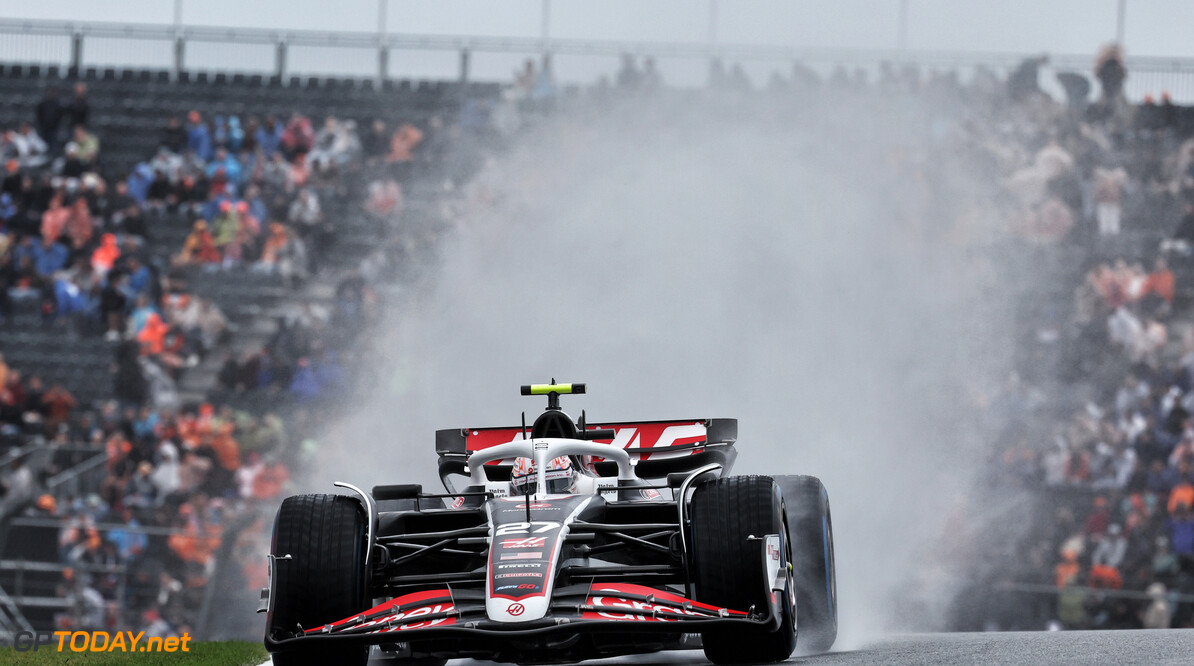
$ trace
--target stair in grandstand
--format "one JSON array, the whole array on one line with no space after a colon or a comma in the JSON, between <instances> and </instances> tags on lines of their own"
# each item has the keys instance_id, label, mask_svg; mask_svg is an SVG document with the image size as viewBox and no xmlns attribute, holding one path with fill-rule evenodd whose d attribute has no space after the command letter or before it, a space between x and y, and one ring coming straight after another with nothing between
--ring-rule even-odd
<instances>
[{"instance_id":1,"label":"stair in grandstand","mask_svg":"<svg viewBox=\"0 0 1194 666\"><path fill-rule=\"evenodd\" d=\"M3 323L0 350L9 366L20 371L24 377L40 376L47 387L60 382L71 391L80 403L88 403L111 395L112 383L109 366L113 358L113 345L91 331L79 331L72 322L47 320L38 312L36 303L24 302L17 304L13 316Z\"/></svg>"}]
</instances>

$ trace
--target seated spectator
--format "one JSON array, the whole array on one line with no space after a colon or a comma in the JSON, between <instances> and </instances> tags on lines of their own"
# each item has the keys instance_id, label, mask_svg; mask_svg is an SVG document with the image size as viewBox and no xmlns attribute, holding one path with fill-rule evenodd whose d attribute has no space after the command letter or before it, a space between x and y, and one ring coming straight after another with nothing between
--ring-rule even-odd
<instances>
[{"instance_id":1,"label":"seated spectator","mask_svg":"<svg viewBox=\"0 0 1194 666\"><path fill-rule=\"evenodd\" d=\"M107 328L105 336L108 341L117 341L123 332L125 319L124 315L128 301L123 289L127 287L128 277L122 274L115 279L109 279L101 292L99 305L101 317Z\"/></svg>"},{"instance_id":2,"label":"seated spectator","mask_svg":"<svg viewBox=\"0 0 1194 666\"><path fill-rule=\"evenodd\" d=\"M99 216L105 221L107 228L117 232L135 233L134 228L138 225L129 220L139 217L139 206L130 193L127 181L122 180L115 183L114 190L110 195L101 197L102 204L98 211Z\"/></svg>"},{"instance_id":3,"label":"seated spectator","mask_svg":"<svg viewBox=\"0 0 1194 666\"><path fill-rule=\"evenodd\" d=\"M322 213L319 200L311 188L305 187L300 189L297 196L288 211L288 220L294 228L309 230L313 228L322 221Z\"/></svg>"},{"instance_id":4,"label":"seated spectator","mask_svg":"<svg viewBox=\"0 0 1194 666\"><path fill-rule=\"evenodd\" d=\"M282 142L284 133L284 129L274 116L269 116L259 128L255 131L254 136L256 142L258 146L268 158L272 158L274 154L279 152L282 146Z\"/></svg>"},{"instance_id":5,"label":"seated spectator","mask_svg":"<svg viewBox=\"0 0 1194 666\"><path fill-rule=\"evenodd\" d=\"M300 154L306 154L312 150L314 139L314 131L310 119L295 111L291 116L281 136L282 149L292 158Z\"/></svg>"},{"instance_id":6,"label":"seated spectator","mask_svg":"<svg viewBox=\"0 0 1194 666\"><path fill-rule=\"evenodd\" d=\"M98 138L95 134L90 132L82 125L75 125L72 137L74 142L78 148L78 159L85 165L90 167L94 165L99 156L100 150L100 142Z\"/></svg>"},{"instance_id":7,"label":"seated spectator","mask_svg":"<svg viewBox=\"0 0 1194 666\"><path fill-rule=\"evenodd\" d=\"M71 248L75 251L80 251L90 243L94 229L94 223L86 198L81 196L74 201L69 210L70 213L66 225L66 233L70 240Z\"/></svg>"},{"instance_id":8,"label":"seated spectator","mask_svg":"<svg viewBox=\"0 0 1194 666\"><path fill-rule=\"evenodd\" d=\"M1175 294L1175 278L1166 261L1163 257L1158 257L1155 262L1153 272L1148 276L1147 291L1163 299L1166 304L1172 305Z\"/></svg>"},{"instance_id":9,"label":"seated spectator","mask_svg":"<svg viewBox=\"0 0 1194 666\"><path fill-rule=\"evenodd\" d=\"M57 194L50 201L49 206L42 215L40 232L42 238L55 243L66 229L67 224L70 220L71 210L63 205L63 198L61 194Z\"/></svg>"},{"instance_id":10,"label":"seated spectator","mask_svg":"<svg viewBox=\"0 0 1194 666\"><path fill-rule=\"evenodd\" d=\"M129 294L135 298L136 296L147 293L152 284L153 279L153 275L149 268L141 262L139 258L135 256L129 256L126 262L125 271L128 277L128 285Z\"/></svg>"},{"instance_id":11,"label":"seated spectator","mask_svg":"<svg viewBox=\"0 0 1194 666\"><path fill-rule=\"evenodd\" d=\"M182 345L170 339L171 328L157 312L148 315L145 324L137 334L136 338L141 347L141 355L152 358L168 368L178 369L184 365L184 360L179 354Z\"/></svg>"},{"instance_id":12,"label":"seated spectator","mask_svg":"<svg viewBox=\"0 0 1194 666\"><path fill-rule=\"evenodd\" d=\"M180 265L207 264L218 264L222 259L211 234L207 229L207 223L202 220L198 220L194 223L192 232L188 236L181 251L175 258L175 264Z\"/></svg>"},{"instance_id":13,"label":"seated spectator","mask_svg":"<svg viewBox=\"0 0 1194 666\"><path fill-rule=\"evenodd\" d=\"M66 144L64 151L64 156L58 160L55 164L58 171L64 178L73 179L80 178L88 169L88 164L81 159L78 143L71 141Z\"/></svg>"},{"instance_id":14,"label":"seated spectator","mask_svg":"<svg viewBox=\"0 0 1194 666\"><path fill-rule=\"evenodd\" d=\"M236 241L240 225L232 200L226 200L219 202L219 213L212 222L213 231L212 235L213 241L221 254L227 256L231 250L234 259L239 260L239 248L233 247Z\"/></svg>"},{"instance_id":15,"label":"seated spectator","mask_svg":"<svg viewBox=\"0 0 1194 666\"><path fill-rule=\"evenodd\" d=\"M43 238L42 244L34 246L34 268L37 275L43 278L48 278L58 271L66 267L69 256L69 252L66 247L49 239Z\"/></svg>"},{"instance_id":16,"label":"seated spectator","mask_svg":"<svg viewBox=\"0 0 1194 666\"><path fill-rule=\"evenodd\" d=\"M143 205L147 202L149 189L154 179L154 174L152 169L147 163L142 163L137 165L129 176L126 182L127 192L136 204Z\"/></svg>"},{"instance_id":17,"label":"seated spectator","mask_svg":"<svg viewBox=\"0 0 1194 666\"><path fill-rule=\"evenodd\" d=\"M206 162L212 158L213 152L213 145L211 136L198 111L192 110L188 115L187 142L187 149Z\"/></svg>"},{"instance_id":18,"label":"seated spectator","mask_svg":"<svg viewBox=\"0 0 1194 666\"><path fill-rule=\"evenodd\" d=\"M151 315L159 314L156 305L150 301L147 295L142 294L136 297L133 308L130 314L130 332L135 335L143 329Z\"/></svg>"},{"instance_id":19,"label":"seated spectator","mask_svg":"<svg viewBox=\"0 0 1194 666\"><path fill-rule=\"evenodd\" d=\"M401 186L393 179L372 181L368 188L368 198L364 206L368 212L380 218L387 218L401 211L403 199Z\"/></svg>"},{"instance_id":20,"label":"seated spectator","mask_svg":"<svg viewBox=\"0 0 1194 666\"><path fill-rule=\"evenodd\" d=\"M390 134L384 120L376 117L372 122L370 128L361 141L366 164L375 165L379 163L386 157L390 150Z\"/></svg>"},{"instance_id":21,"label":"seated spectator","mask_svg":"<svg viewBox=\"0 0 1194 666\"><path fill-rule=\"evenodd\" d=\"M242 166L237 158L224 147L216 148L215 154L206 169L206 173L209 178L214 178L221 169L223 174L230 183L241 183L243 175Z\"/></svg>"},{"instance_id":22,"label":"seated spectator","mask_svg":"<svg viewBox=\"0 0 1194 666\"><path fill-rule=\"evenodd\" d=\"M406 163L412 161L414 155L413 151L423 138L423 133L412 124L406 123L399 127L394 133L391 139L390 150L386 160L391 163Z\"/></svg>"},{"instance_id":23,"label":"seated spectator","mask_svg":"<svg viewBox=\"0 0 1194 666\"><path fill-rule=\"evenodd\" d=\"M15 152L13 156L22 167L38 167L48 162L48 146L29 123L22 123L18 132L6 133L6 139L12 146Z\"/></svg>"},{"instance_id":24,"label":"seated spectator","mask_svg":"<svg viewBox=\"0 0 1194 666\"><path fill-rule=\"evenodd\" d=\"M228 117L227 128L226 143L229 150L234 153L240 151L244 143L245 135L245 130L242 128L240 118L236 115L232 115Z\"/></svg>"},{"instance_id":25,"label":"seated spectator","mask_svg":"<svg viewBox=\"0 0 1194 666\"><path fill-rule=\"evenodd\" d=\"M1183 563L1183 568L1194 564L1194 518L1191 514L1190 506L1181 503L1175 509L1172 515L1166 522L1166 530L1173 551Z\"/></svg>"},{"instance_id":26,"label":"seated spectator","mask_svg":"<svg viewBox=\"0 0 1194 666\"><path fill-rule=\"evenodd\" d=\"M101 238L101 243L93 252L91 256L91 264L96 273L103 279L115 265L116 261L120 258L121 251L117 244L116 236L107 232Z\"/></svg>"},{"instance_id":27,"label":"seated spectator","mask_svg":"<svg viewBox=\"0 0 1194 666\"><path fill-rule=\"evenodd\" d=\"M80 258L72 270L60 273L54 283L54 292L58 317L66 317L76 315L94 315L95 308L98 304L93 296L95 292L98 281L90 266L84 259Z\"/></svg>"}]
</instances>

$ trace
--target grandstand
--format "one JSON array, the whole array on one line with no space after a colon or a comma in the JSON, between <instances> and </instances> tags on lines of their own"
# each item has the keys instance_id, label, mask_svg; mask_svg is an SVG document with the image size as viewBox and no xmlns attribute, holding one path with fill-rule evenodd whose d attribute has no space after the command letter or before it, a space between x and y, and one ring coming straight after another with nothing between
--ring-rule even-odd
<instances>
[{"instance_id":1,"label":"grandstand","mask_svg":"<svg viewBox=\"0 0 1194 666\"><path fill-rule=\"evenodd\" d=\"M436 216L443 180L468 178L468 157L390 156L390 133L367 161L359 142L345 149L336 164L270 192L258 172L225 192L182 203L140 197L144 230L121 227L94 187L60 178L62 142L51 143L48 163L15 164L25 156L11 149L18 214L5 220L6 248L18 251L21 237L39 232L39 192L20 190L20 177L33 179L33 186L85 201L96 217L94 234L71 251L86 264L104 231L117 234L123 252L109 276L113 282L134 256L149 269L153 284L142 290L154 312L172 313L177 298L193 299L222 313L221 334L210 341L170 320L183 344L181 366L165 362L169 354L147 356L137 333L132 292L126 292L129 323L107 336L97 312L103 289L94 281L82 314L67 314L54 289L73 278L48 274L31 284L19 267L8 264L4 288L18 297L5 300L0 347L7 382L15 371L50 386L62 385L73 397L64 420L30 404L6 412L0 461L10 486L0 514L0 630L84 622L99 627L117 618L131 626L165 622L212 634L214 579L237 573L233 548L242 529L262 530L258 507L224 506L187 523L176 513L241 487L265 500L281 491L258 477L297 472L300 455L266 439L253 455L267 458L265 474L234 479L233 474L250 466L245 415L232 424L226 411L200 426L194 423L198 403L231 404L268 422L272 413L287 414L298 388L282 374L301 374L303 368L342 372L329 355L351 351L352 334L342 331L312 333L303 315L323 311L324 326L361 326L366 314L346 311L338 290L370 258L376 267L371 282L383 277L390 286L415 276L419 262L404 256L444 222ZM337 118L342 126L369 128L379 119L392 129L415 126L426 144L444 143L435 133L445 117L454 126L464 104L489 104L501 90L497 85L337 79L277 78L237 74L89 68L70 73L53 65L0 63L0 127L30 123L50 88L61 89L64 103L76 85L86 85L87 129L101 140L100 156L85 169L111 190L157 156L169 120L197 112L204 118ZM261 270L260 239L246 240L244 261L214 263L177 261L203 204L241 201L253 182L274 199L259 227L277 219L287 224L292 242L313 242L302 281L276 270ZM219 475L201 470L207 481L187 487L185 454L164 488L175 488L167 500L159 477L143 502L132 501L133 468L147 465L159 472L164 468L161 441L193 426L191 444L210 447L214 430L236 428ZM272 360L292 367L274 367L275 382L252 387L216 381L228 358L258 357L268 344ZM334 221L325 237L286 216L304 187L318 197L320 221ZM367 208L369 183L398 179L402 198L379 211ZM159 383L140 396L120 396L121 363ZM287 165L312 148L286 149ZM118 505L126 506L125 525L113 522ZM32 483L22 488L17 460ZM147 421L139 405L160 409ZM198 180L211 181L199 165Z\"/></svg>"}]
</instances>

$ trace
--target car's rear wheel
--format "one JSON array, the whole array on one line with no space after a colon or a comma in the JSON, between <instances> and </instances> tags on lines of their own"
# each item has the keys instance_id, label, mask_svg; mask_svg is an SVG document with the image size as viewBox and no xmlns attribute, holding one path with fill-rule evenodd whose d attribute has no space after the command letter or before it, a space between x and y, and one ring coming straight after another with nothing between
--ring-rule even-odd
<instances>
[{"instance_id":1,"label":"car's rear wheel","mask_svg":"<svg viewBox=\"0 0 1194 666\"><path fill-rule=\"evenodd\" d=\"M793 545L795 578L799 616L799 637L798 646L801 653L815 653L828 651L836 639L838 614L832 524L828 494L821 481L813 476L792 475L773 477L783 492Z\"/></svg>"},{"instance_id":2,"label":"car's rear wheel","mask_svg":"<svg viewBox=\"0 0 1194 666\"><path fill-rule=\"evenodd\" d=\"M299 628L310 629L345 618L368 608L365 568L366 517L360 503L349 497L339 495L309 494L290 497L283 501L275 522L271 552L274 556L273 571L273 596L267 630L278 639L296 633ZM334 647L305 645L296 649L273 652L274 666L321 666L327 664L365 665L368 660L369 646Z\"/></svg>"},{"instance_id":3,"label":"car's rear wheel","mask_svg":"<svg viewBox=\"0 0 1194 666\"><path fill-rule=\"evenodd\" d=\"M736 610L764 609L769 607L767 570L762 557L762 538L769 534L779 534L781 546L780 563L789 561L789 540L781 491L769 476L738 476L714 480L697 486L690 503L693 578L698 601ZM716 664L780 662L790 656L796 646L796 619L790 589L782 596L780 626L772 631L707 631L701 635L706 658Z\"/></svg>"}]
</instances>

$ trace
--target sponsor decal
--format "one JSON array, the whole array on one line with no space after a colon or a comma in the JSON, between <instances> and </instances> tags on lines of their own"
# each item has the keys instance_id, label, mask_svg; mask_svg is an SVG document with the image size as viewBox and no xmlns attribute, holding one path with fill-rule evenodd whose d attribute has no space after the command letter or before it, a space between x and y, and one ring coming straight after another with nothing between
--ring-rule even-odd
<instances>
[{"instance_id":1,"label":"sponsor decal","mask_svg":"<svg viewBox=\"0 0 1194 666\"><path fill-rule=\"evenodd\" d=\"M608 620L674 622L686 617L717 617L723 609L731 617L744 617L746 613L689 600L679 595L639 585L627 584L610 584L593 587L585 603L595 608L581 614L584 619ZM623 594L655 598L652 602L627 598Z\"/></svg>"},{"instance_id":2,"label":"sponsor decal","mask_svg":"<svg viewBox=\"0 0 1194 666\"><path fill-rule=\"evenodd\" d=\"M498 569L507 569L530 568L538 569L545 563L539 562L529 562L525 563L498 564Z\"/></svg>"},{"instance_id":3,"label":"sponsor decal","mask_svg":"<svg viewBox=\"0 0 1194 666\"><path fill-rule=\"evenodd\" d=\"M503 554L499 557L501 561L513 560L536 559L541 559L543 552L518 552L520 553Z\"/></svg>"},{"instance_id":4,"label":"sponsor decal","mask_svg":"<svg viewBox=\"0 0 1194 666\"><path fill-rule=\"evenodd\" d=\"M359 614L332 623L333 634L340 629L351 628L355 630L359 628L378 627L366 633L378 633L430 626L455 624L455 617L442 617L431 620L417 620L422 616L443 613L454 613L455 609L448 589L437 589L403 595L387 601ZM355 623L360 616L388 611L393 611L359 624ZM323 627L316 627L305 630L307 634L323 632ZM396 610L406 606L405 610ZM409 620L405 624L401 620Z\"/></svg>"},{"instance_id":5,"label":"sponsor decal","mask_svg":"<svg viewBox=\"0 0 1194 666\"><path fill-rule=\"evenodd\" d=\"M611 440L593 440L610 444L623 448L658 448L662 454L668 447L704 443L708 437L703 421L672 421L659 423L609 424L588 424L590 429L602 428L615 430L615 437ZM477 451L501 444L523 440L522 429L517 427L467 431L466 448L470 451Z\"/></svg>"},{"instance_id":6,"label":"sponsor decal","mask_svg":"<svg viewBox=\"0 0 1194 666\"><path fill-rule=\"evenodd\" d=\"M498 579L505 578L542 578L542 574L537 572L519 572L513 573L497 574L493 577Z\"/></svg>"},{"instance_id":7,"label":"sponsor decal","mask_svg":"<svg viewBox=\"0 0 1194 666\"><path fill-rule=\"evenodd\" d=\"M546 547L546 537L527 537L519 539L506 539L501 542L501 547L517 549L526 548L542 548Z\"/></svg>"},{"instance_id":8,"label":"sponsor decal","mask_svg":"<svg viewBox=\"0 0 1194 666\"><path fill-rule=\"evenodd\" d=\"M518 588L520 586L513 584L504 585L494 588L494 592L499 591Z\"/></svg>"},{"instance_id":9,"label":"sponsor decal","mask_svg":"<svg viewBox=\"0 0 1194 666\"><path fill-rule=\"evenodd\" d=\"M393 613L350 627L356 629L380 625L378 629L364 633L383 633L428 627L455 623L455 617L440 617L430 620L419 621L420 617L424 616L451 612L455 611L454 605L450 602L428 605L401 612Z\"/></svg>"},{"instance_id":10,"label":"sponsor decal","mask_svg":"<svg viewBox=\"0 0 1194 666\"><path fill-rule=\"evenodd\" d=\"M531 522L518 522L501 525L495 530L495 535L500 536L505 536L513 534L525 534L529 533L540 534L561 528L561 523L552 521L533 521Z\"/></svg>"},{"instance_id":11,"label":"sponsor decal","mask_svg":"<svg viewBox=\"0 0 1194 666\"><path fill-rule=\"evenodd\" d=\"M779 561L780 557L780 549L775 544L768 543L767 548L769 558L774 561Z\"/></svg>"},{"instance_id":12,"label":"sponsor decal","mask_svg":"<svg viewBox=\"0 0 1194 666\"><path fill-rule=\"evenodd\" d=\"M559 511L563 509L560 507L545 503L530 503L529 506L526 502L521 504L517 504L514 508L523 510L530 509L544 511L542 510L553 511Z\"/></svg>"},{"instance_id":13,"label":"sponsor decal","mask_svg":"<svg viewBox=\"0 0 1194 666\"><path fill-rule=\"evenodd\" d=\"M522 615L525 611L525 607L520 603L513 603L508 606L506 611L509 615L514 616L518 616Z\"/></svg>"},{"instance_id":14,"label":"sponsor decal","mask_svg":"<svg viewBox=\"0 0 1194 666\"><path fill-rule=\"evenodd\" d=\"M452 506L453 509L457 509L461 508L464 504L464 497L460 496L462 497L458 497L453 501Z\"/></svg>"},{"instance_id":15,"label":"sponsor decal","mask_svg":"<svg viewBox=\"0 0 1194 666\"><path fill-rule=\"evenodd\" d=\"M644 499L653 500L660 499L662 496L657 489L646 489L641 491L641 495Z\"/></svg>"}]
</instances>

